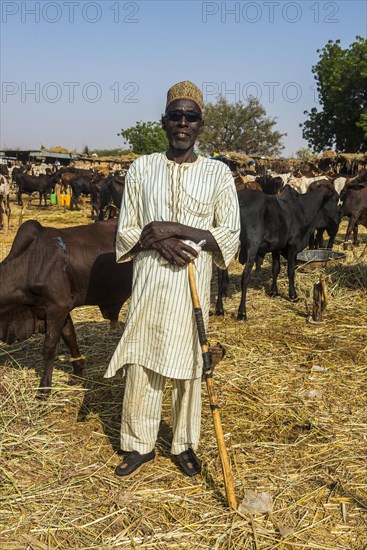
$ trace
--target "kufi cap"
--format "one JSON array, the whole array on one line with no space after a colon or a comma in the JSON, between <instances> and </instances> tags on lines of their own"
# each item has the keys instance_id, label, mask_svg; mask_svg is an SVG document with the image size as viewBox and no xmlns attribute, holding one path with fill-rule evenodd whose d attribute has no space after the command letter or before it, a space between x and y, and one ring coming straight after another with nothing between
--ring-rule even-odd
<instances>
[{"instance_id":1,"label":"kufi cap","mask_svg":"<svg viewBox=\"0 0 367 550\"><path fill-rule=\"evenodd\" d=\"M195 102L199 107L201 111L203 107L203 96L201 91L196 85L189 81L186 80L173 85L168 91L167 96L166 110L169 105L172 101L179 99L189 99Z\"/></svg>"}]
</instances>

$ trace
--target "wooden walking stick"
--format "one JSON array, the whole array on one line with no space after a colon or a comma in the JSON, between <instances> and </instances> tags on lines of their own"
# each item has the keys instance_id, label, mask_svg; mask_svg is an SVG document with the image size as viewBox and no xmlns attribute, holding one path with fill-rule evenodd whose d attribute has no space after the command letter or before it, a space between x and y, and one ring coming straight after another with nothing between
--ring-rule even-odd
<instances>
[{"instance_id":1,"label":"wooden walking stick","mask_svg":"<svg viewBox=\"0 0 367 550\"><path fill-rule=\"evenodd\" d=\"M237 506L232 475L230 467L229 459L225 443L216 394L214 389L212 368L208 345L205 332L204 322L196 285L193 266L192 262L188 264L188 274L191 294L202 353L203 359L203 374L206 382L213 419L218 448L220 457L224 480L228 504L231 509L236 510Z\"/></svg>"}]
</instances>

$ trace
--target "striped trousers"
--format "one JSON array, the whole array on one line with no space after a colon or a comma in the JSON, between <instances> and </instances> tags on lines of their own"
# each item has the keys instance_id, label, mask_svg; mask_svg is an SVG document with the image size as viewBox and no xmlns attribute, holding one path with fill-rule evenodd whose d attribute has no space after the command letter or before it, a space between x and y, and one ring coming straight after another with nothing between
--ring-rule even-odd
<instances>
[{"instance_id":1,"label":"striped trousers","mask_svg":"<svg viewBox=\"0 0 367 550\"><path fill-rule=\"evenodd\" d=\"M125 451L137 451L141 454L145 454L151 451L154 447L157 439L161 416L163 392L167 378L138 364L128 364L126 368L126 384L122 410L121 433L121 449ZM194 379L184 380L172 379L172 423L173 439L171 447L171 454L179 454L189 448L196 450L198 446L200 435L201 411L201 377Z\"/></svg>"}]
</instances>

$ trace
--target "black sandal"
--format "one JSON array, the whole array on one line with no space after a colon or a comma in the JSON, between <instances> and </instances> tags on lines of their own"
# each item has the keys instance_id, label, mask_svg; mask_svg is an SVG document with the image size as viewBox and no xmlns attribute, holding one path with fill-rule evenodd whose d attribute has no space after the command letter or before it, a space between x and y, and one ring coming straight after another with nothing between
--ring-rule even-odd
<instances>
[{"instance_id":1,"label":"black sandal","mask_svg":"<svg viewBox=\"0 0 367 550\"><path fill-rule=\"evenodd\" d=\"M184 451L177 455L173 455L175 458L183 473L191 477L195 476L201 472L201 463L191 448Z\"/></svg>"},{"instance_id":2,"label":"black sandal","mask_svg":"<svg viewBox=\"0 0 367 550\"><path fill-rule=\"evenodd\" d=\"M133 451L128 453L125 457L123 461L115 468L115 474L118 476L127 478L133 475L138 472L143 465L155 459L155 453L154 449L149 453L145 454L141 454L137 451Z\"/></svg>"}]
</instances>

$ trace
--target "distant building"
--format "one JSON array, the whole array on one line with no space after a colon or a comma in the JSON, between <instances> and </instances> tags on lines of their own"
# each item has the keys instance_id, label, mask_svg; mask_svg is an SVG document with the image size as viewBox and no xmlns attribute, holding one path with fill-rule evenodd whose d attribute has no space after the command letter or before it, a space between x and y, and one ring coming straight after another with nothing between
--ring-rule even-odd
<instances>
[{"instance_id":1,"label":"distant building","mask_svg":"<svg viewBox=\"0 0 367 550\"><path fill-rule=\"evenodd\" d=\"M44 161L47 164L54 164L55 160L58 159L61 165L67 166L72 161L78 158L80 155L72 154L50 152L45 150L10 150L6 149L0 151L0 160L4 158L4 161L10 160L15 161L13 160L19 161L24 164Z\"/></svg>"}]
</instances>

